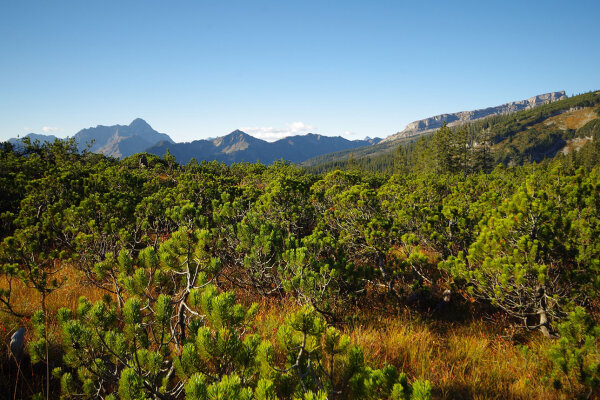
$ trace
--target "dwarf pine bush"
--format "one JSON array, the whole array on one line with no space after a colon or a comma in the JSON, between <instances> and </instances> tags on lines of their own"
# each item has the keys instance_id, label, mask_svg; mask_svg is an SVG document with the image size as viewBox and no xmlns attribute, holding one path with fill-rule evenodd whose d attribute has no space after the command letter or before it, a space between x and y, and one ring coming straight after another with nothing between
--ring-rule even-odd
<instances>
[{"instance_id":1,"label":"dwarf pine bush","mask_svg":"<svg viewBox=\"0 0 600 400\"><path fill-rule=\"evenodd\" d=\"M61 328L64 351L64 368L55 370L55 376L60 377L62 398L112 398L125 400L152 399L274 399L282 398L317 399L340 397L409 399L419 384L409 385L405 376L390 366L375 370L365 364L361 349L351 345L349 337L327 324L312 307L306 306L289 315L278 331L276 343L272 343L253 333L256 329L254 321L258 307L254 304L248 307L238 303L233 293L220 291L205 278L218 263L205 253L208 235L204 232L180 229L156 249L148 247L135 256L125 249L116 257L108 257L96 266L97 278L109 275L118 276L117 302L110 296L93 303L82 297L75 311L64 308L59 310L57 318Z\"/></svg>"},{"instance_id":2,"label":"dwarf pine bush","mask_svg":"<svg viewBox=\"0 0 600 400\"><path fill-rule=\"evenodd\" d=\"M561 388L565 385L581 384L585 389L587 398L600 390L600 328L586 312L582 307L577 307L569 316L567 320L557 326L561 337L555 345L548 351L554 367L553 374L555 388Z\"/></svg>"},{"instance_id":3,"label":"dwarf pine bush","mask_svg":"<svg viewBox=\"0 0 600 400\"><path fill-rule=\"evenodd\" d=\"M245 307L237 303L232 293L219 293L213 285L191 291L187 305L194 316L188 326L185 340L179 346L168 323L177 318L169 296L159 295L153 307L143 306L139 298L133 297L127 300L121 310L105 300L92 304L82 297L76 314L64 308L59 313L65 356L65 368L53 371L60 378L62 397L114 398L132 400L151 398L172 399L245 399L272 400L282 398L305 399L349 398L364 399L430 399L430 386L428 382L408 383L406 376L390 366L375 370L365 364L362 349L350 343L350 338L327 324L311 307L306 306L288 316L277 332L277 343L270 343L251 333L257 306Z\"/></svg>"}]
</instances>

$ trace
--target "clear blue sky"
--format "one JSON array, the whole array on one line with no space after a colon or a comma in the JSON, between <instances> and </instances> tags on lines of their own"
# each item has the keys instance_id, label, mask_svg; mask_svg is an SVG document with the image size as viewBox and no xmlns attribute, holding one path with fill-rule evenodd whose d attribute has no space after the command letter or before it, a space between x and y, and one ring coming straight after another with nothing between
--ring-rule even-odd
<instances>
[{"instance_id":1,"label":"clear blue sky","mask_svg":"<svg viewBox=\"0 0 600 400\"><path fill-rule=\"evenodd\" d=\"M0 1L0 140L30 132L53 133L62 138L88 126L126 124L139 116L178 142L224 135L239 127L263 137L310 131L327 135L344 135L351 138L386 136L402 129L408 122L437 114L491 106L551 91L565 90L569 95L600 88L600 37L598 32L600 1L588 1L347 1L81 1Z\"/></svg>"}]
</instances>

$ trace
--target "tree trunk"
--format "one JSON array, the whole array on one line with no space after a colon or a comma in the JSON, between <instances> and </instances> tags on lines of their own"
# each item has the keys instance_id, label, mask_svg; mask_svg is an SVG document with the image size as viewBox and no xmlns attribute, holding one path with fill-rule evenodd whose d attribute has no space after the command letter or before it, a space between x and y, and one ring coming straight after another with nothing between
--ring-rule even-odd
<instances>
[{"instance_id":1,"label":"tree trunk","mask_svg":"<svg viewBox=\"0 0 600 400\"><path fill-rule=\"evenodd\" d=\"M547 306L545 294L545 288L541 286L537 288L537 292L539 300L540 307L538 311L538 314L540 318L538 326L545 337L551 338L556 337L552 333L549 328L549 323L547 314L546 309L547 311ZM535 227L535 221L534 224Z\"/></svg>"},{"instance_id":2,"label":"tree trunk","mask_svg":"<svg viewBox=\"0 0 600 400\"><path fill-rule=\"evenodd\" d=\"M44 318L44 329L45 351L46 377L46 400L49 400L50 388L50 382L49 359L49 354L48 331L48 317L46 307L46 293L44 289L41 293L42 297L41 305Z\"/></svg>"},{"instance_id":3,"label":"tree trunk","mask_svg":"<svg viewBox=\"0 0 600 400\"><path fill-rule=\"evenodd\" d=\"M541 308L538 313L539 313L540 318L539 325L540 329L544 336L550 338L554 337L548 328L548 320L547 315L545 309Z\"/></svg>"}]
</instances>

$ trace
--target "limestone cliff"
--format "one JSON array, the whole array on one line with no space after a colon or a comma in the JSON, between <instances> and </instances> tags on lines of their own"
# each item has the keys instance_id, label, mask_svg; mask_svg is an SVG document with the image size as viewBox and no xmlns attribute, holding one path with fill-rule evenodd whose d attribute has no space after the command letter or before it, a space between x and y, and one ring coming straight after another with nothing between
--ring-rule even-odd
<instances>
[{"instance_id":1,"label":"limestone cliff","mask_svg":"<svg viewBox=\"0 0 600 400\"><path fill-rule=\"evenodd\" d=\"M567 97L564 91L543 94L532 97L526 100L517 101L508 103L494 107L469 111L464 111L455 113L438 115L409 123L404 130L388 137L383 140L383 142L388 141L415 136L431 132L441 127L444 121L450 126L458 125L479 119L494 115L503 114L529 109L555 101L564 99Z\"/></svg>"}]
</instances>

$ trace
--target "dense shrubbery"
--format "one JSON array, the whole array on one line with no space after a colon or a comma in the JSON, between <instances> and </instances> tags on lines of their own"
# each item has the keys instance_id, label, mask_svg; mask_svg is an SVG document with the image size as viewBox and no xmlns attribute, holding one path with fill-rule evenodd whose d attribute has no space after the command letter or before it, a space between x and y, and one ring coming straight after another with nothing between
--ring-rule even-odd
<instances>
[{"instance_id":1,"label":"dense shrubbery","mask_svg":"<svg viewBox=\"0 0 600 400\"><path fill-rule=\"evenodd\" d=\"M556 361L556 383L576 379L593 391L598 387L596 327L578 306L594 311L600 285L600 169L576 169L557 161L550 165L509 168L500 166L489 173L466 172L459 156L449 155L446 164L455 174L370 175L357 169L314 176L284 162L272 165L197 163L179 166L169 157L135 156L119 161L87 153L78 154L71 143L26 147L22 155L7 147L1 152L2 214L1 272L9 283L18 279L41 293L40 312L35 315L36 339L29 350L34 360L48 361L45 296L62 286L57 274L67 262L84 272L88 283L106 291L105 300L92 303L82 297L76 310L61 309L56 317L61 325L64 364L54 372L65 396L132 398L339 398L428 398L431 388L427 382L411 381L394 367L373 368L363 361L363 351L332 326L347 317L348 304L358 304L375 291L392 303L399 303L426 289L433 297L450 288L481 304L505 311L515 323L563 337L552 355ZM255 307L238 304L232 291L279 298L288 295L305 305L279 328L276 342L253 334ZM17 312L10 283L0 293L2 311ZM575 309L575 315L568 326L561 322ZM581 366L577 376L569 372L570 364ZM585 321L586 328L569 328Z\"/></svg>"}]
</instances>

